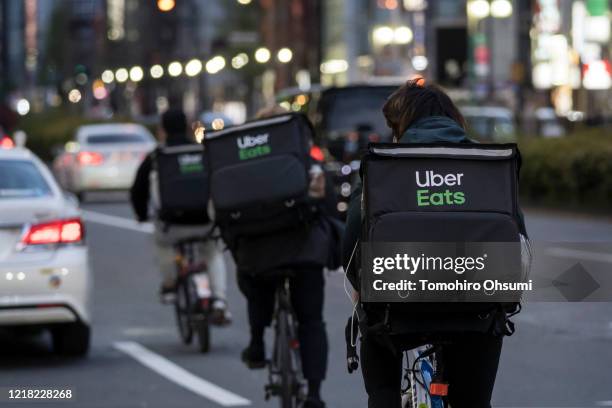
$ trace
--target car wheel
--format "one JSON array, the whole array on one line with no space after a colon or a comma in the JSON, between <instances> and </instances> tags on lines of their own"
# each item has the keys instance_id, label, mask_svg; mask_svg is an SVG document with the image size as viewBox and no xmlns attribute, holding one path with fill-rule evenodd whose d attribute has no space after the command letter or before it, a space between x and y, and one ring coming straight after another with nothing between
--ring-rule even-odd
<instances>
[{"instance_id":1,"label":"car wheel","mask_svg":"<svg viewBox=\"0 0 612 408\"><path fill-rule=\"evenodd\" d=\"M54 351L59 354L69 356L82 356L86 355L89 349L90 341L90 328L86 324L80 323L74 323L62 325L55 327L51 329L53 347Z\"/></svg>"}]
</instances>

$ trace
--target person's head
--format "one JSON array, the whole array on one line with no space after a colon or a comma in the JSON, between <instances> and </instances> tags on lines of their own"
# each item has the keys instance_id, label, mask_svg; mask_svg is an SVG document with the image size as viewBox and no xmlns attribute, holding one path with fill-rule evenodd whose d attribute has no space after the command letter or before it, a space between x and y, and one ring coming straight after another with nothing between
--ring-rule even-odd
<instances>
[{"instance_id":1,"label":"person's head","mask_svg":"<svg viewBox=\"0 0 612 408\"><path fill-rule=\"evenodd\" d=\"M447 94L439 87L433 84L426 84L423 78L413 79L408 81L394 92L387 100L383 108L383 113L386 119L388 125L392 130L394 141L398 141L406 131L409 128L420 119L432 116L442 116L447 117L455 121L460 126L465 128L465 120L458 109Z\"/></svg>"},{"instance_id":2,"label":"person's head","mask_svg":"<svg viewBox=\"0 0 612 408\"><path fill-rule=\"evenodd\" d=\"M187 136L187 130L188 128L186 115L184 113L181 109L170 109L162 114L161 121L161 127L165 134L166 142L170 140L179 139L185 139Z\"/></svg>"}]
</instances>

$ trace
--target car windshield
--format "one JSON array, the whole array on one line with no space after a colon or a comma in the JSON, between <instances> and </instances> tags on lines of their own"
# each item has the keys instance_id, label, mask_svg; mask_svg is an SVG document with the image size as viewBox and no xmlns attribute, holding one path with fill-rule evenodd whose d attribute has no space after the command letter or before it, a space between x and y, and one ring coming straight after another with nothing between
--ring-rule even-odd
<instances>
[{"instance_id":1,"label":"car windshield","mask_svg":"<svg viewBox=\"0 0 612 408\"><path fill-rule=\"evenodd\" d=\"M394 87L365 87L363 88L352 88L332 90L325 93L322 100L324 120L323 127L328 132L341 132L361 130L367 130L382 136L390 135L390 131L386 124L386 122L382 112L382 108L387 98L395 89Z\"/></svg>"},{"instance_id":2,"label":"car windshield","mask_svg":"<svg viewBox=\"0 0 612 408\"><path fill-rule=\"evenodd\" d=\"M32 162L24 160L0 160L0 195L0 199L21 198L28 198L48 196L52 195L51 189L39 170Z\"/></svg>"},{"instance_id":3,"label":"car windshield","mask_svg":"<svg viewBox=\"0 0 612 408\"><path fill-rule=\"evenodd\" d=\"M151 140L144 135L140 134L99 134L95 135L87 136L86 143L89 144L97 145L104 144L118 144L145 143Z\"/></svg>"}]
</instances>

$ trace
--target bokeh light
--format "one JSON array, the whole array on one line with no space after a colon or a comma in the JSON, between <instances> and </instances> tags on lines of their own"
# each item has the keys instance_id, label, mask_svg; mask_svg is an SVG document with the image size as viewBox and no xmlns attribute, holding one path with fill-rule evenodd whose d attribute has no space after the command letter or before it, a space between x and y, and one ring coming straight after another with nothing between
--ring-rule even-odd
<instances>
[{"instance_id":1,"label":"bokeh light","mask_svg":"<svg viewBox=\"0 0 612 408\"><path fill-rule=\"evenodd\" d=\"M157 79L162 77L164 73L164 70L162 66L158 64L154 65L150 68L150 74L152 78Z\"/></svg>"},{"instance_id":2,"label":"bokeh light","mask_svg":"<svg viewBox=\"0 0 612 408\"><path fill-rule=\"evenodd\" d=\"M126 68L119 68L115 73L115 78L117 82L121 83L125 82L129 78L129 74Z\"/></svg>"},{"instance_id":3,"label":"bokeh light","mask_svg":"<svg viewBox=\"0 0 612 408\"><path fill-rule=\"evenodd\" d=\"M69 101L73 103L77 103L81 100L82 96L80 91L79 90L75 88L76 89L72 89L68 94L68 97Z\"/></svg>"},{"instance_id":4,"label":"bokeh light","mask_svg":"<svg viewBox=\"0 0 612 408\"><path fill-rule=\"evenodd\" d=\"M176 77L182 74L183 68L180 62L176 61L172 62L168 65L168 74L173 77Z\"/></svg>"},{"instance_id":5,"label":"bokeh light","mask_svg":"<svg viewBox=\"0 0 612 408\"><path fill-rule=\"evenodd\" d=\"M271 53L270 53L269 49L265 48L266 47L261 47L256 50L255 55L255 60L259 63L265 63L269 61L271 57Z\"/></svg>"},{"instance_id":6,"label":"bokeh light","mask_svg":"<svg viewBox=\"0 0 612 408\"><path fill-rule=\"evenodd\" d=\"M198 59L191 59L185 66L185 71L186 75L192 77L197 75L201 73L203 66L202 62Z\"/></svg>"}]
</instances>

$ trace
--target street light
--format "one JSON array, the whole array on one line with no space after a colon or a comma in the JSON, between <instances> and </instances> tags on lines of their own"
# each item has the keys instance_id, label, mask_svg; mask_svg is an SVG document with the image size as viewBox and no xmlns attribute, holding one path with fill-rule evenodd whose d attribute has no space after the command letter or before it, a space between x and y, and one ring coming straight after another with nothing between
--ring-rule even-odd
<instances>
[{"instance_id":1,"label":"street light","mask_svg":"<svg viewBox=\"0 0 612 408\"><path fill-rule=\"evenodd\" d=\"M119 68L115 73L115 79L120 83L126 82L129 76L127 69L123 68Z\"/></svg>"},{"instance_id":2,"label":"street light","mask_svg":"<svg viewBox=\"0 0 612 408\"><path fill-rule=\"evenodd\" d=\"M176 3L175 0L157 0L157 6L159 10L163 12L168 12L175 8Z\"/></svg>"},{"instance_id":3,"label":"street light","mask_svg":"<svg viewBox=\"0 0 612 408\"><path fill-rule=\"evenodd\" d=\"M215 56L206 63L206 71L210 74L215 74L219 72L225 68L226 62L224 57L220 56Z\"/></svg>"},{"instance_id":4,"label":"street light","mask_svg":"<svg viewBox=\"0 0 612 408\"><path fill-rule=\"evenodd\" d=\"M231 63L233 68L237 69L241 69L243 67L248 64L249 60L248 55L245 53L241 53L233 57Z\"/></svg>"},{"instance_id":5,"label":"street light","mask_svg":"<svg viewBox=\"0 0 612 408\"><path fill-rule=\"evenodd\" d=\"M263 64L264 63L268 62L270 59L271 55L270 51L266 48L264 47L260 47L262 48L257 49L255 53L255 57L256 61Z\"/></svg>"},{"instance_id":6,"label":"street light","mask_svg":"<svg viewBox=\"0 0 612 408\"><path fill-rule=\"evenodd\" d=\"M511 1L507 0L493 0L490 6L490 11L491 15L495 18L506 18L512 15L513 9Z\"/></svg>"},{"instance_id":7,"label":"street light","mask_svg":"<svg viewBox=\"0 0 612 408\"><path fill-rule=\"evenodd\" d=\"M82 96L80 91L79 90L75 88L76 89L72 89L68 94L68 98L70 102L74 103L78 103L81 99Z\"/></svg>"},{"instance_id":8,"label":"street light","mask_svg":"<svg viewBox=\"0 0 612 408\"><path fill-rule=\"evenodd\" d=\"M168 66L168 72L170 76L175 77L180 76L183 70L181 63L177 61L173 61L175 62L171 62Z\"/></svg>"},{"instance_id":9,"label":"street light","mask_svg":"<svg viewBox=\"0 0 612 408\"><path fill-rule=\"evenodd\" d=\"M157 79L161 78L163 75L164 71L162 66L158 64L154 65L150 68L150 74L152 78Z\"/></svg>"},{"instance_id":10,"label":"street light","mask_svg":"<svg viewBox=\"0 0 612 408\"><path fill-rule=\"evenodd\" d=\"M488 0L470 0L467 5L467 12L468 16L477 19L483 19L489 16L490 12L490 6Z\"/></svg>"},{"instance_id":11,"label":"street light","mask_svg":"<svg viewBox=\"0 0 612 408\"><path fill-rule=\"evenodd\" d=\"M391 44L394 40L395 35L394 31L391 27L387 26L378 26L373 31L373 41L375 45L379 45L383 46Z\"/></svg>"},{"instance_id":12,"label":"street light","mask_svg":"<svg viewBox=\"0 0 612 408\"><path fill-rule=\"evenodd\" d=\"M142 80L144 76L144 74L143 69L139 66L135 66L130 69L129 76L132 82L138 82Z\"/></svg>"},{"instance_id":13,"label":"street light","mask_svg":"<svg viewBox=\"0 0 612 408\"><path fill-rule=\"evenodd\" d=\"M101 78L103 82L109 84L113 82L114 80L114 75L112 71L110 70L106 70L101 74Z\"/></svg>"},{"instance_id":14,"label":"street light","mask_svg":"<svg viewBox=\"0 0 612 408\"><path fill-rule=\"evenodd\" d=\"M334 59L323 62L319 68L323 74L336 74L344 72L348 70L349 65L347 61L342 59Z\"/></svg>"},{"instance_id":15,"label":"street light","mask_svg":"<svg viewBox=\"0 0 612 408\"><path fill-rule=\"evenodd\" d=\"M292 60L293 54L293 53L290 48L284 47L279 50L277 54L277 59L282 63L288 63Z\"/></svg>"},{"instance_id":16,"label":"street light","mask_svg":"<svg viewBox=\"0 0 612 408\"><path fill-rule=\"evenodd\" d=\"M185 67L185 71L186 75L192 77L197 75L201 72L203 67L202 62L198 59L192 59L187 63Z\"/></svg>"},{"instance_id":17,"label":"street light","mask_svg":"<svg viewBox=\"0 0 612 408\"><path fill-rule=\"evenodd\" d=\"M30 104L28 100L24 98L23 98L18 101L16 105L16 109L19 115L24 116L30 111Z\"/></svg>"},{"instance_id":18,"label":"street light","mask_svg":"<svg viewBox=\"0 0 612 408\"><path fill-rule=\"evenodd\" d=\"M405 26L400 26L395 28L393 38L395 43L403 45L408 44L412 41L413 37L413 33L411 29L409 27Z\"/></svg>"}]
</instances>

